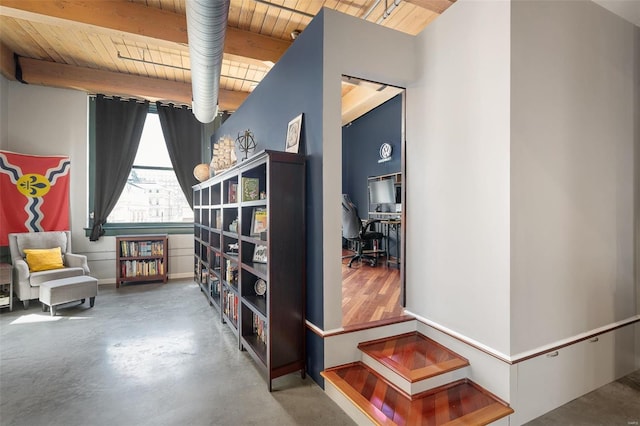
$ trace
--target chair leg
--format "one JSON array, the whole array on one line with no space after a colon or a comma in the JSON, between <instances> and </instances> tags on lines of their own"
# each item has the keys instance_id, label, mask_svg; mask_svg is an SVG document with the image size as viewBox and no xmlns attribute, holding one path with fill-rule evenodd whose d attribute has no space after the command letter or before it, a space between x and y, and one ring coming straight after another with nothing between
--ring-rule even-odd
<instances>
[{"instance_id":1,"label":"chair leg","mask_svg":"<svg viewBox=\"0 0 640 426\"><path fill-rule=\"evenodd\" d=\"M361 242L357 241L355 242L356 246L356 254L352 255L350 260L347 267L351 268L353 262L361 258L363 248Z\"/></svg>"},{"instance_id":2,"label":"chair leg","mask_svg":"<svg viewBox=\"0 0 640 426\"><path fill-rule=\"evenodd\" d=\"M351 267L353 262L357 260L363 260L368 262L372 266L376 266L377 262L377 258L375 256L371 256L363 253L364 247L363 248L364 243L360 242L357 242L357 250L355 255L351 256L351 259L348 264L348 267ZM350 257L349 255L345 257Z\"/></svg>"},{"instance_id":3,"label":"chair leg","mask_svg":"<svg viewBox=\"0 0 640 426\"><path fill-rule=\"evenodd\" d=\"M25 300L24 299L23 304L25 310L29 308L29 300Z\"/></svg>"}]
</instances>

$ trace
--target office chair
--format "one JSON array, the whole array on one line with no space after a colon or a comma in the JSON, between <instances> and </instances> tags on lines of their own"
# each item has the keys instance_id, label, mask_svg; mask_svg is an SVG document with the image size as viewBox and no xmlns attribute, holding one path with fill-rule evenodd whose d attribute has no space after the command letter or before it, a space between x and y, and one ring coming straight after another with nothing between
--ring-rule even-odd
<instances>
[{"instance_id":1,"label":"office chair","mask_svg":"<svg viewBox=\"0 0 640 426\"><path fill-rule=\"evenodd\" d=\"M382 232L370 231L370 227L380 220L368 220L364 225L358 214L356 206L352 203L347 194L342 194L342 237L348 240L356 243L356 254L342 257L344 258L351 258L347 267L351 267L352 263L357 260L365 260L369 262L371 266L375 266L377 262L377 257L362 253L366 242L376 240L381 240L383 236Z\"/></svg>"}]
</instances>

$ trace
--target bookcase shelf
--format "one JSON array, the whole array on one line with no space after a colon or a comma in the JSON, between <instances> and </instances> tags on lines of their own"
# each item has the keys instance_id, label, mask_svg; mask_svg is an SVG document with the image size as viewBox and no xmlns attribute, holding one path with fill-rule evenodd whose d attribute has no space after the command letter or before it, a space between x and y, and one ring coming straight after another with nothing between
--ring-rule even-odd
<instances>
[{"instance_id":1,"label":"bookcase shelf","mask_svg":"<svg viewBox=\"0 0 640 426\"><path fill-rule=\"evenodd\" d=\"M274 378L296 372L305 377L305 266L305 230L304 221L305 199L305 161L302 155L273 151L264 151L194 187L194 253L195 279L211 305L219 311L219 317L237 335L239 349L247 351L266 376L270 392ZM266 285L265 294L257 294L256 283Z\"/></svg>"},{"instance_id":2,"label":"bookcase shelf","mask_svg":"<svg viewBox=\"0 0 640 426\"><path fill-rule=\"evenodd\" d=\"M117 275L116 288L125 282L154 281L158 281L167 282L168 264L168 239L166 234L161 235L125 235L116 237L116 259ZM196 233L196 237L202 242L202 235L203 231L202 227L198 227Z\"/></svg>"}]
</instances>

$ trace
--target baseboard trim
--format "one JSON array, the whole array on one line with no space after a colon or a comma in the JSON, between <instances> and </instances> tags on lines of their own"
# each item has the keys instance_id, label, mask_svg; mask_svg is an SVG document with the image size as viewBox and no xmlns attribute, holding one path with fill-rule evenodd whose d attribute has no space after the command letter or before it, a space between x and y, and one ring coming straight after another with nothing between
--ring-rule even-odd
<instances>
[{"instance_id":1,"label":"baseboard trim","mask_svg":"<svg viewBox=\"0 0 640 426\"><path fill-rule=\"evenodd\" d=\"M516 364L547 353L552 352L594 337L640 321L640 315L635 315L629 318L587 331L540 347L511 356L502 353L473 339L452 330L433 321L411 312L405 309L405 314L413 316L418 321L458 340L501 361L510 365Z\"/></svg>"},{"instance_id":2,"label":"baseboard trim","mask_svg":"<svg viewBox=\"0 0 640 426\"><path fill-rule=\"evenodd\" d=\"M193 278L193 273L191 272L183 272L185 273L168 274L168 280L176 279ZM116 284L116 278L105 278L101 279L98 279L98 285L111 285Z\"/></svg>"},{"instance_id":3,"label":"baseboard trim","mask_svg":"<svg viewBox=\"0 0 640 426\"><path fill-rule=\"evenodd\" d=\"M355 326L348 326L324 331L308 320L305 321L306 327L320 337L324 338L331 337L343 334L352 333L361 331L395 324L404 322L415 321L414 317L407 315L401 317L382 320L375 321Z\"/></svg>"},{"instance_id":4,"label":"baseboard trim","mask_svg":"<svg viewBox=\"0 0 640 426\"><path fill-rule=\"evenodd\" d=\"M591 330L556 342L533 349L529 351L522 352L513 356L511 363L514 364L542 355L546 353L552 352L597 336L632 324L640 321L640 315L636 315L629 318L597 328Z\"/></svg>"},{"instance_id":5,"label":"baseboard trim","mask_svg":"<svg viewBox=\"0 0 640 426\"><path fill-rule=\"evenodd\" d=\"M344 328L340 328L336 329L328 330L327 331L323 330L308 320L305 320L306 327L312 331L315 334L322 338L337 334L341 334L344 332Z\"/></svg>"},{"instance_id":6,"label":"baseboard trim","mask_svg":"<svg viewBox=\"0 0 640 426\"><path fill-rule=\"evenodd\" d=\"M512 362L510 357L496 350L477 341L452 330L433 321L405 309L405 314L413 316L418 321L466 344L480 351L492 356L505 363L511 364Z\"/></svg>"}]
</instances>

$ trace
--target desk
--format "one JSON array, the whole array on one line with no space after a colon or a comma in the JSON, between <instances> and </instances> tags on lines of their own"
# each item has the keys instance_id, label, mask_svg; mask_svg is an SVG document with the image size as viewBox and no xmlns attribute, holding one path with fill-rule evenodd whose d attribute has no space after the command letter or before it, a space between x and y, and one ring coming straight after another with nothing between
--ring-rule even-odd
<instances>
[{"instance_id":1,"label":"desk","mask_svg":"<svg viewBox=\"0 0 640 426\"><path fill-rule=\"evenodd\" d=\"M381 220L380 223L382 226L382 232L384 236L383 238L385 242L386 260L387 267L393 263L398 269L400 266L400 243L401 245L400 236L401 220L394 219L392 220ZM390 242L390 233L394 231L395 237L395 250L392 251L396 255L392 257L392 253Z\"/></svg>"}]
</instances>

